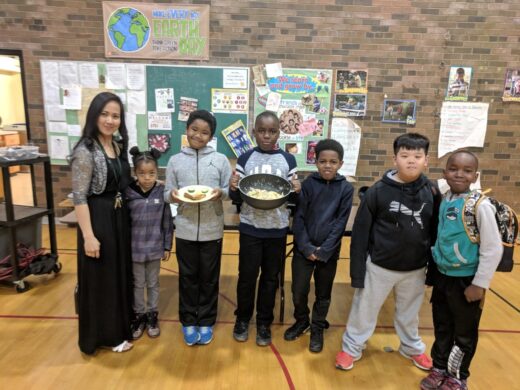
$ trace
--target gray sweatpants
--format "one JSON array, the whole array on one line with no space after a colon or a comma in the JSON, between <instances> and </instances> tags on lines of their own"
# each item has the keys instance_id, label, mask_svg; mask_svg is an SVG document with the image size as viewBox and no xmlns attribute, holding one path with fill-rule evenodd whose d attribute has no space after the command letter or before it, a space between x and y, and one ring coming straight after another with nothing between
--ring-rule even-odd
<instances>
[{"instance_id":1,"label":"gray sweatpants","mask_svg":"<svg viewBox=\"0 0 520 390\"><path fill-rule=\"evenodd\" d=\"M399 349L403 353L408 356L416 355L424 353L426 347L418 334L418 326L419 322L418 313L422 304L425 288L425 268L407 272L389 270L378 266L368 260L364 288L356 288L346 328L342 340L342 350L355 358L360 357L365 344L375 330L378 315L381 308L389 294L393 289L395 302L394 325L401 342Z\"/></svg>"},{"instance_id":2,"label":"gray sweatpants","mask_svg":"<svg viewBox=\"0 0 520 390\"><path fill-rule=\"evenodd\" d=\"M134 303L133 308L135 313L142 314L153 311L158 311L159 289L160 260L153 260L155 261L139 262L133 262L134 288ZM145 304L144 291L146 286L147 292L147 304Z\"/></svg>"}]
</instances>

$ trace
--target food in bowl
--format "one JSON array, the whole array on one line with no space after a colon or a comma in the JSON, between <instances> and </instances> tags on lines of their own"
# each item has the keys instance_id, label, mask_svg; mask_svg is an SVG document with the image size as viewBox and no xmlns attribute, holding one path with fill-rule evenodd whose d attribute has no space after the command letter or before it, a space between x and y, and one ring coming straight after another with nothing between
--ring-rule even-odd
<instances>
[{"instance_id":1,"label":"food in bowl","mask_svg":"<svg viewBox=\"0 0 520 390\"><path fill-rule=\"evenodd\" d=\"M270 200L279 199L283 197L283 194L282 194L278 192L255 188L251 188L247 193L247 195L253 198L263 200Z\"/></svg>"}]
</instances>

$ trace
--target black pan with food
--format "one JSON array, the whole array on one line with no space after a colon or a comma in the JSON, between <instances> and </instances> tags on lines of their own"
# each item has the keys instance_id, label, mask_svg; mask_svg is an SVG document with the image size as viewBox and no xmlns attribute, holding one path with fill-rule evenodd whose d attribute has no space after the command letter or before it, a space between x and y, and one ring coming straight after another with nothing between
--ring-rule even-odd
<instances>
[{"instance_id":1,"label":"black pan with food","mask_svg":"<svg viewBox=\"0 0 520 390\"><path fill-rule=\"evenodd\" d=\"M276 175L261 173L263 174L252 174L241 179L238 185L242 199L251 206L258 209L267 210L273 209L281 206L286 202L292 190L292 186L290 182L283 178ZM267 200L255 198L248 195L248 193L253 189L259 189L263 190L274 191L282 195L280 198Z\"/></svg>"}]
</instances>

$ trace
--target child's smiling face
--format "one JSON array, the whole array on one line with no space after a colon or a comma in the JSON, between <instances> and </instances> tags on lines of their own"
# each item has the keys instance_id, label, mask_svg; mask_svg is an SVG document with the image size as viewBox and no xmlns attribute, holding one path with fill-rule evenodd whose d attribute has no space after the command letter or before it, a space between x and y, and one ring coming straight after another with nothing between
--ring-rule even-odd
<instances>
[{"instance_id":1,"label":"child's smiling face","mask_svg":"<svg viewBox=\"0 0 520 390\"><path fill-rule=\"evenodd\" d=\"M444 172L444 176L453 194L460 194L469 191L470 185L476 182L477 178L478 161L473 154L463 152L459 152L451 155L448 160Z\"/></svg>"},{"instance_id":2,"label":"child's smiling face","mask_svg":"<svg viewBox=\"0 0 520 390\"><path fill-rule=\"evenodd\" d=\"M189 125L186 131L187 137L188 142L190 147L194 149L201 149L206 146L212 137L211 130L209 123L204 120L200 119L196 119Z\"/></svg>"}]
</instances>

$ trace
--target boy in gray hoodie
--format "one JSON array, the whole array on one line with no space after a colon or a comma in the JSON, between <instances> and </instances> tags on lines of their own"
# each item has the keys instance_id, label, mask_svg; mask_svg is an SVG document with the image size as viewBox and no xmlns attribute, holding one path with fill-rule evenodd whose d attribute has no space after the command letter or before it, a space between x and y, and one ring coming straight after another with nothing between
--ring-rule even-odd
<instances>
[{"instance_id":1,"label":"boy in gray hoodie","mask_svg":"<svg viewBox=\"0 0 520 390\"><path fill-rule=\"evenodd\" d=\"M189 146L170 158L166 171L166 183L164 197L166 202L179 204L176 220L176 249L179 268L179 314L186 345L209 344L213 338L213 327L216 321L224 218L222 199L228 197L229 182L231 175L231 168L227 157L207 145L214 135L216 128L216 118L207 110L198 110L191 113L188 119L186 132ZM196 185L202 185L212 188L211 194L200 201L187 199L179 189Z\"/></svg>"}]
</instances>

